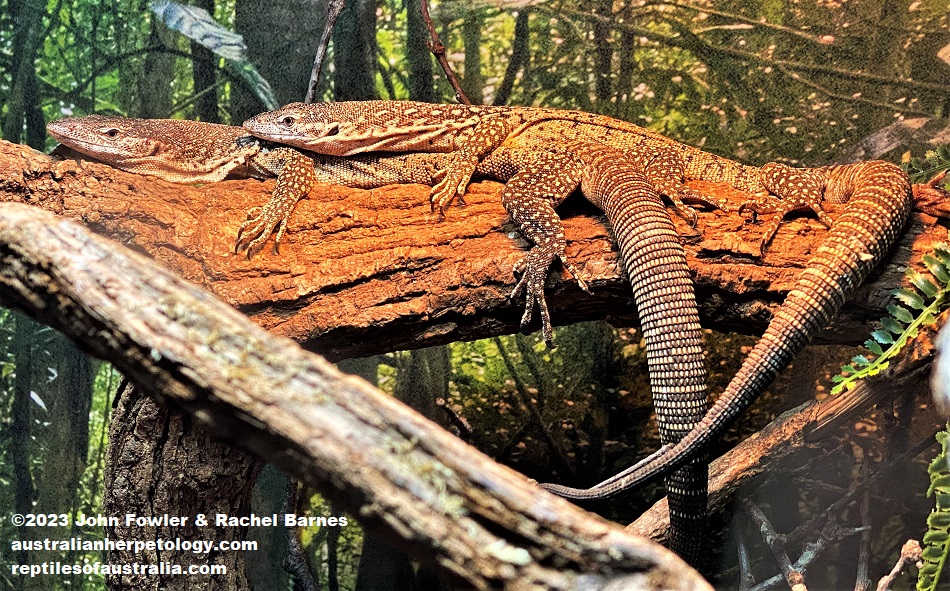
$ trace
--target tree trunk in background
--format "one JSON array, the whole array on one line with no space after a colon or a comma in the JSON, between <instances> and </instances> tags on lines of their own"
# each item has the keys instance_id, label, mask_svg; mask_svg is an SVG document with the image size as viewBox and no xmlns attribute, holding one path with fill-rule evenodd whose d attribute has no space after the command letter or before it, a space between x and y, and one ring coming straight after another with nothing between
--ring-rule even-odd
<instances>
[{"instance_id":1,"label":"tree trunk in background","mask_svg":"<svg viewBox=\"0 0 950 591\"><path fill-rule=\"evenodd\" d=\"M246 553L245 557L248 577L252 590L280 590L288 588L290 577L283 565L288 552L287 533L283 527L252 527L248 529L247 539L257 540L262 544L259 551ZM266 464L256 481L252 495L252 513L258 515L269 515L282 512L287 492L288 476L271 464Z\"/></svg>"},{"instance_id":2,"label":"tree trunk in background","mask_svg":"<svg viewBox=\"0 0 950 591\"><path fill-rule=\"evenodd\" d=\"M243 36L248 48L249 59L270 84L275 96L280 104L302 101L305 97L314 57L326 16L326 0L238 0L235 9L235 29ZM264 110L264 106L254 94L244 83L236 80L232 82L231 113L232 122L238 125L247 118Z\"/></svg>"},{"instance_id":3,"label":"tree trunk in background","mask_svg":"<svg viewBox=\"0 0 950 591\"><path fill-rule=\"evenodd\" d=\"M218 111L218 93L216 85L216 73L218 58L211 50L195 42L191 42L190 46L192 58L193 80L193 87L196 94L195 105L195 113L198 120L209 122L220 122ZM193 5L206 10L210 15L214 15L215 0L194 0Z\"/></svg>"},{"instance_id":4,"label":"tree trunk in background","mask_svg":"<svg viewBox=\"0 0 950 591\"><path fill-rule=\"evenodd\" d=\"M345 8L341 12L333 32L334 62L335 66L333 99L337 101L354 100L370 100L378 98L375 82L377 69L376 58L376 4L374 0L347 0Z\"/></svg>"},{"instance_id":5,"label":"tree trunk in background","mask_svg":"<svg viewBox=\"0 0 950 591\"><path fill-rule=\"evenodd\" d=\"M444 426L448 425L443 413L436 405L436 398L448 399L448 384L451 373L451 364L447 345L416 350L409 352L405 361L399 368L394 391L394 397L421 413L425 417Z\"/></svg>"},{"instance_id":6,"label":"tree trunk in background","mask_svg":"<svg viewBox=\"0 0 950 591\"><path fill-rule=\"evenodd\" d=\"M408 352L399 358L404 362L398 368L394 396L432 420L445 426L446 422L435 403L436 398L446 398L448 394L448 382L451 372L448 346L440 346ZM374 535L364 532L364 541L357 576L356 591L435 591L442 588L436 576L424 565L415 572L407 555ZM378 381L378 357L342 361L338 365L341 370L361 376L375 386Z\"/></svg>"},{"instance_id":7,"label":"tree trunk in background","mask_svg":"<svg viewBox=\"0 0 950 591\"><path fill-rule=\"evenodd\" d=\"M34 388L47 407L46 420L50 424L43 436L47 450L43 459L43 467L37 478L37 510L48 513L70 513L78 507L77 492L86 464L89 440L89 414L91 406L96 362L78 350L72 342L59 332L44 332L43 352L44 361L33 375ZM55 532L51 531L50 538L55 537Z\"/></svg>"},{"instance_id":8,"label":"tree trunk in background","mask_svg":"<svg viewBox=\"0 0 950 591\"><path fill-rule=\"evenodd\" d=\"M612 96L611 66L613 55L613 43L611 35L611 26L602 20L594 20L592 24L593 28L595 52L593 56L594 62L595 94L597 102L604 105L609 104ZM591 6L593 13L608 19L613 19L612 10L613 4L612 0L596 0Z\"/></svg>"},{"instance_id":9,"label":"tree trunk in background","mask_svg":"<svg viewBox=\"0 0 950 591\"><path fill-rule=\"evenodd\" d=\"M403 5L407 14L406 61L408 73L409 100L436 103L436 97L434 85L432 57L427 45L428 37L418 0L404 0Z\"/></svg>"},{"instance_id":10,"label":"tree trunk in background","mask_svg":"<svg viewBox=\"0 0 950 591\"><path fill-rule=\"evenodd\" d=\"M106 535L115 540L160 539L206 540L213 533L214 542L246 540L246 528L235 527L223 528L196 525L194 517L202 513L213 522L213 516L218 513L240 516L249 515L252 488L262 465L260 461L242 451L219 442L193 423L189 416L160 405L151 397L126 384L118 395L109 436L109 458L103 507L107 515L120 517L122 526L106 528ZM107 577L109 591L195 591L209 589L225 589L229 591L251 591L245 571L244 552L222 552L206 555L183 551L134 552L117 550L109 553L109 561L114 564L143 563L153 565L166 562L183 566L221 564L227 567L227 574L187 576L165 575L129 575ZM142 517L191 516L183 527L125 526L125 515L131 513Z\"/></svg>"},{"instance_id":11,"label":"tree trunk in background","mask_svg":"<svg viewBox=\"0 0 950 591\"><path fill-rule=\"evenodd\" d=\"M42 112L35 63L38 48L43 41L39 36L43 23L45 3L32 0L8 0L8 11L15 25L12 43L12 84L7 101L7 110L2 125L3 138L15 143L25 143L37 149L43 149L46 140L45 119Z\"/></svg>"},{"instance_id":12,"label":"tree trunk in background","mask_svg":"<svg viewBox=\"0 0 950 591\"><path fill-rule=\"evenodd\" d=\"M174 78L176 57L165 52L151 52L146 56L138 82L139 109L135 116L146 118L166 118L170 116L172 101L172 88L170 83ZM176 35L157 19L152 18L152 28L147 46L162 45L168 47L175 47L177 40Z\"/></svg>"},{"instance_id":13,"label":"tree trunk in background","mask_svg":"<svg viewBox=\"0 0 950 591\"><path fill-rule=\"evenodd\" d=\"M411 591L414 583L414 575L411 563L406 554L374 535L364 530L364 538L357 573L355 591ZM378 372L381 356L342 360L337 365L341 371L358 376L375 386L378 386Z\"/></svg>"},{"instance_id":14,"label":"tree trunk in background","mask_svg":"<svg viewBox=\"0 0 950 591\"><path fill-rule=\"evenodd\" d=\"M15 372L7 454L12 465L14 509L19 514L71 514L79 508L77 491L85 467L88 447L88 424L94 373L92 360L78 351L68 338L25 317L11 314L14 336L10 345ZM44 524L31 527L21 527L17 537L24 540L60 539L77 530ZM56 551L28 551L15 555L22 565L64 560L68 553ZM15 577L16 588L22 590L46 590L50 581L41 577Z\"/></svg>"},{"instance_id":15,"label":"tree trunk in background","mask_svg":"<svg viewBox=\"0 0 950 591\"><path fill-rule=\"evenodd\" d=\"M516 20L512 45L512 52L503 78L497 89L493 101L493 105L504 105L508 103L518 73L522 68L526 68L529 61L529 40L530 36L529 19L530 9L524 8L519 11Z\"/></svg>"},{"instance_id":16,"label":"tree trunk in background","mask_svg":"<svg viewBox=\"0 0 950 591\"><path fill-rule=\"evenodd\" d=\"M484 77L482 73L481 51L481 31L483 24L483 16L482 11L473 11L466 14L462 24L462 34L464 49L464 58L462 78L460 82L463 91L473 104L482 104L484 100Z\"/></svg>"},{"instance_id":17,"label":"tree trunk in background","mask_svg":"<svg viewBox=\"0 0 950 591\"><path fill-rule=\"evenodd\" d=\"M437 399L448 400L449 382L452 372L449 346L445 345L410 351L406 365L400 368L396 378L394 397L420 412L423 416L444 427L448 427L449 423L445 414L436 404ZM416 570L413 591L444 591L448 589L441 582L433 567L422 564Z\"/></svg>"},{"instance_id":18,"label":"tree trunk in background","mask_svg":"<svg viewBox=\"0 0 950 591\"><path fill-rule=\"evenodd\" d=\"M619 38L618 69L614 91L616 106L613 115L625 117L626 105L630 100L634 77L638 65L635 59L634 52L637 46L637 38L633 32L624 28L617 32ZM624 7L624 16L629 13L631 8L629 0Z\"/></svg>"},{"instance_id":19,"label":"tree trunk in background","mask_svg":"<svg viewBox=\"0 0 950 591\"><path fill-rule=\"evenodd\" d=\"M13 360L17 369L14 380L14 389L10 425L11 443L9 452L12 464L13 484L13 508L19 514L27 514L33 511L33 505L35 490L30 469L30 453L34 446L32 411L33 405L29 396L34 357L33 348L38 325L26 317L16 313L14 335L11 345ZM37 588L36 579L21 575L14 579L17 591ZM36 532L30 527L22 526L18 528L18 539L27 540L36 539ZM21 551L15 556L20 564L30 564L32 556L29 551Z\"/></svg>"}]
</instances>

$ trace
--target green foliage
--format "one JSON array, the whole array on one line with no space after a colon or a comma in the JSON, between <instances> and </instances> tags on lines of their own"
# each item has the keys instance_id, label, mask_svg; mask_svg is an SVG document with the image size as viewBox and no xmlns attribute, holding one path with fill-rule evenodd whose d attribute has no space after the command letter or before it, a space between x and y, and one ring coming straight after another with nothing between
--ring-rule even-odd
<instances>
[{"instance_id":1,"label":"green foliage","mask_svg":"<svg viewBox=\"0 0 950 591\"><path fill-rule=\"evenodd\" d=\"M938 172L950 170L950 149L944 145L934 150L928 151L923 160L917 158L913 158L903 166L910 178L912 183L925 183Z\"/></svg>"},{"instance_id":2,"label":"green foliage","mask_svg":"<svg viewBox=\"0 0 950 591\"><path fill-rule=\"evenodd\" d=\"M913 269L909 270L905 277L913 287L896 289L893 294L900 303L887 306L888 316L881 319L881 329L871 332L871 338L865 342L865 346L875 357L871 359L864 355L854 356L851 364L841 367L841 374L832 378L836 384L831 391L832 396L852 387L860 380L877 374L886 369L890 361L905 345L908 341L916 337L920 327L934 324L939 313L947 307L950 290L950 245L939 243L934 246L933 253L924 256L923 261L930 274L925 274Z\"/></svg>"},{"instance_id":3,"label":"green foliage","mask_svg":"<svg viewBox=\"0 0 950 591\"><path fill-rule=\"evenodd\" d=\"M950 438L946 430L936 434L942 449L930 464L928 470L931 482L927 495L935 497L935 507L927 520L928 529L923 538L923 565L918 574L917 591L935 591L938 587L940 577L950 555L950 470L948 470L948 442Z\"/></svg>"},{"instance_id":4,"label":"green foliage","mask_svg":"<svg viewBox=\"0 0 950 591\"><path fill-rule=\"evenodd\" d=\"M169 0L154 0L150 4L150 9L170 28L209 49L223 58L230 69L243 79L268 109L276 109L279 105L267 80L263 78L247 57L247 47L241 36L219 25L206 10L173 2Z\"/></svg>"}]
</instances>

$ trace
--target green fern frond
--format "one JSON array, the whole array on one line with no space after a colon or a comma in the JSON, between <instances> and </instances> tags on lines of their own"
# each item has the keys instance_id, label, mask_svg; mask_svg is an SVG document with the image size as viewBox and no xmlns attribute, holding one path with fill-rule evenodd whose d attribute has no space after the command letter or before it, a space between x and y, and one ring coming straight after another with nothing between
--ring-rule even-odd
<instances>
[{"instance_id":1,"label":"green fern frond","mask_svg":"<svg viewBox=\"0 0 950 591\"><path fill-rule=\"evenodd\" d=\"M852 387L860 380L877 374L887 368L891 359L911 340L917 336L920 327L933 324L937 315L950 304L950 246L941 242L935 245L933 253L925 256L923 260L929 274L912 269L907 272L905 278L914 287L897 289L893 294L900 303L887 306L888 316L881 319L881 328L872 332L871 337L864 345L875 357L871 359L864 355L855 355L850 364L841 368L841 374L832 378L836 384L831 391L832 396Z\"/></svg>"},{"instance_id":2,"label":"green fern frond","mask_svg":"<svg viewBox=\"0 0 950 591\"><path fill-rule=\"evenodd\" d=\"M950 170L950 151L947 147L943 146L933 150L929 150L925 155L924 159L912 158L907 162L902 164L902 166L908 174L912 183L925 183L938 172L945 170Z\"/></svg>"},{"instance_id":3,"label":"green fern frond","mask_svg":"<svg viewBox=\"0 0 950 591\"><path fill-rule=\"evenodd\" d=\"M941 446L941 451L931 463L928 469L931 481L927 494L935 497L935 509L927 519L928 529L923 538L923 565L918 572L917 591L936 591L943 570L950 556L950 505L950 471L947 464L948 444L948 433L944 431L937 434L937 439Z\"/></svg>"}]
</instances>

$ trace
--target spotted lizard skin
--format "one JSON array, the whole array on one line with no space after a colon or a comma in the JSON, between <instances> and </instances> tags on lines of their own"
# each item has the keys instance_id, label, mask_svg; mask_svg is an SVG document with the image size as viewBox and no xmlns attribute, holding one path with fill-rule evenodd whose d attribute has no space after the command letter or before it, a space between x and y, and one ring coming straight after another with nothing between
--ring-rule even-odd
<instances>
[{"instance_id":1,"label":"spotted lizard skin","mask_svg":"<svg viewBox=\"0 0 950 591\"><path fill-rule=\"evenodd\" d=\"M810 207L827 226L832 224L821 209L821 200L849 203L733 381L702 420L696 425L681 401L670 401L674 413L658 416L661 426L685 434L677 443L665 442L659 451L636 466L590 489L575 489L549 483L542 487L572 499L602 499L664 475L695 459L763 391L817 331L825 325L892 246L912 207L908 178L898 167L879 161L817 169L795 169L775 163L757 169L679 143L629 123L580 112L516 107L491 107L382 101L354 103L296 104L245 121L245 128L259 137L329 154L342 155L377 151L400 152L449 152L453 156L445 176L431 194L434 207L444 208L461 194L472 173L491 161L497 151L521 147L538 153L559 152L572 141L595 141L612 146L641 168L653 157L666 161L664 175L648 179L659 192L671 199L682 216L693 217L678 198L690 195L682 181L693 179L724 183L757 196L741 207L754 213L771 211L779 213L765 231L761 242L763 253L786 212ZM630 273L632 280L664 291L667 279L662 270L647 267ZM669 355L673 374L683 380L675 355L661 349L652 352L659 357ZM670 334L683 319L672 316L667 319L661 305L659 313ZM614 212L611 224L623 228L629 212ZM661 379L660 371L651 367L651 383ZM653 389L659 405L666 394ZM687 494L696 483L686 484Z\"/></svg>"},{"instance_id":2,"label":"spotted lizard skin","mask_svg":"<svg viewBox=\"0 0 950 591\"><path fill-rule=\"evenodd\" d=\"M670 151L631 159L626 152L586 136L588 128L558 140L556 149L537 149L538 135L547 136L549 120L542 120L537 127L528 127L516 137L505 137L510 126L495 116L466 139L491 144L491 149L476 149L471 171L463 175L464 181L441 182L433 190L433 207L441 209L461 195L472 172L507 182L500 198L505 208L534 246L515 269L522 275L511 296L527 295L522 327L526 329L536 306L540 311L543 336L550 342L553 333L543 291L548 270L557 257L586 290L582 277L566 258L563 225L553 209L578 186L589 200L605 211L620 247L625 270L631 278L647 352L655 408L662 442L672 444L684 435L706 412L706 372L703 359L702 336L692 284L683 248L656 188L677 199L694 196L671 179L683 176L683 161ZM698 559L702 544L706 511L707 465L701 456L666 478L671 514L671 548L688 561ZM298 142L290 135L280 140L319 151L328 148L323 143ZM394 146L403 149L427 148L430 139L440 151L439 139L434 135L421 143ZM445 187L456 191L445 199L435 196ZM363 152L331 149L334 154L357 154ZM452 179L455 153L445 176ZM367 135L395 147L369 130Z\"/></svg>"},{"instance_id":3,"label":"spotted lizard skin","mask_svg":"<svg viewBox=\"0 0 950 591\"><path fill-rule=\"evenodd\" d=\"M308 153L258 140L239 127L184 120L138 119L113 116L91 115L56 120L47 125L48 133L66 147L126 171L158 177L176 183L216 182L228 177L259 178L277 177L277 185L269 202L263 208L254 208L240 228L235 251L246 250L250 257L276 230L275 251L281 239L294 206L317 183L329 183L351 187L368 188L401 183L434 184L440 177L437 171L447 164L447 154L412 154L388 156L366 155L354 158L344 158Z\"/></svg>"},{"instance_id":4,"label":"spotted lizard skin","mask_svg":"<svg viewBox=\"0 0 950 591\"><path fill-rule=\"evenodd\" d=\"M760 339L728 386L704 418L682 439L674 445L666 445L642 462L590 489L576 489L553 484L541 485L546 489L572 499L604 498L648 482L686 462L726 429L784 369L817 331L822 329L894 244L911 210L911 187L901 168L887 162L873 161L815 169L815 178L824 180L826 194L838 199L847 198L848 207L836 221Z\"/></svg>"}]
</instances>

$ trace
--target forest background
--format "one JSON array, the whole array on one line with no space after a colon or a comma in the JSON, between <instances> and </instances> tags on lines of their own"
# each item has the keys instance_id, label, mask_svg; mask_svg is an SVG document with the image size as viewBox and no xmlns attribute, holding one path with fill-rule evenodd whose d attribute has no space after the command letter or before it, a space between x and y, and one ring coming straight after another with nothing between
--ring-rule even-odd
<instances>
[{"instance_id":1,"label":"forest background","mask_svg":"<svg viewBox=\"0 0 950 591\"><path fill-rule=\"evenodd\" d=\"M950 102L950 33L946 0L794 0L687 2L596 0L586 3L518 0L432 3L433 18L465 93L474 103L551 106L602 113L643 125L668 136L752 165L776 160L809 166L880 157L898 162L923 156L946 126ZM44 125L59 116L107 113L138 117L171 117L237 124L268 106L302 100L326 13L325 1L198 0L192 3L241 36L247 52L242 60L228 60L166 26L153 4L140 0L6 0L0 3L0 129L3 139L43 149L53 146ZM532 477L574 484L597 482L656 446L642 345L636 332L596 323L558 329L558 350L547 350L536 336L511 336L345 362L341 365L418 406L442 399L473 426L472 440L479 448ZM79 355L65 338L12 313L1 314L0 411L0 516L40 506L44 512L99 512L112 396L120 378L108 367ZM416 0L351 0L334 28L328 61L316 95L324 100L406 99L451 103L455 94L427 47L428 36ZM359 589L360 555L368 555L358 525L308 530L303 540L320 584L327 589ZM927 511L925 469L900 484L885 531L921 528ZM713 393L734 374L749 337L710 334L709 362L714 373ZM809 352L799 366L816 366L799 391L771 397L778 411L815 392L815 380L825 380L851 355L837 350L828 368L814 360L831 355L823 350ZM255 570L262 588L288 588L287 576L272 567L282 551L279 542ZM629 520L651 502L655 489L642 499L595 508L619 520ZM5 565L19 561L6 542L18 534L6 520L0 521L0 554ZM876 571L883 571L897 550L882 539L875 551ZM0 589L28 589L30 583L0 570ZM101 589L104 581L89 576L55 588ZM301 495L313 513L334 514L317 496ZM747 434L765 422L775 410L767 406L743 428ZM280 475L267 473L260 486L281 491ZM728 574L731 558L709 570ZM64 556L70 560L95 560L93 556Z\"/></svg>"}]
</instances>

